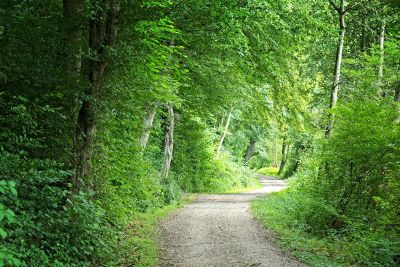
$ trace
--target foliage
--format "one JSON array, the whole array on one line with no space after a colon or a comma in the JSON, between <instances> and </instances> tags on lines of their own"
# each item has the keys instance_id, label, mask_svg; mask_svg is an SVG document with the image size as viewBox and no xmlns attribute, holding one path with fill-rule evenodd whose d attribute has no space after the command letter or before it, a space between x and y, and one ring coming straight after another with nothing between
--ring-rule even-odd
<instances>
[{"instance_id":1,"label":"foliage","mask_svg":"<svg viewBox=\"0 0 400 267\"><path fill-rule=\"evenodd\" d=\"M278 177L278 173L279 169L275 167L265 167L260 169L256 172L264 175L275 176L273 177Z\"/></svg>"},{"instance_id":2,"label":"foliage","mask_svg":"<svg viewBox=\"0 0 400 267\"><path fill-rule=\"evenodd\" d=\"M6 241L2 253L6 256L2 260L18 266L26 264L36 264L50 265L57 264L61 266L67 263L73 265L79 264L90 255L100 260L106 253L106 246L98 241L104 233L100 226L102 215L101 209L90 201L90 194L81 194L74 196L70 196L69 191L68 178L72 172L65 169L64 164L35 153L37 149L46 150L43 125L39 124L36 116L51 115L58 112L48 107L40 108L34 113L29 110L36 107L27 107L26 99L15 99L15 107L11 107L8 117L3 117L2 124L5 127L1 137L1 153L2 163L0 171L2 177L6 178L2 183L2 207L13 207L13 212L9 209L2 210L4 217L2 224L6 226L7 231L1 237ZM15 121L19 121L21 132L17 132L13 128Z\"/></svg>"},{"instance_id":3,"label":"foliage","mask_svg":"<svg viewBox=\"0 0 400 267\"><path fill-rule=\"evenodd\" d=\"M156 228L157 224L160 220L168 215L177 208L191 200L189 199L182 199L177 203L158 208L146 213L139 213L133 214L128 223L123 230L120 243L118 248L117 261L113 262L113 265L120 266L157 266L158 260L158 247L156 242L157 238L157 233Z\"/></svg>"},{"instance_id":4,"label":"foliage","mask_svg":"<svg viewBox=\"0 0 400 267\"><path fill-rule=\"evenodd\" d=\"M318 69L310 68L316 72L312 99L308 104L307 118L303 129L290 123L286 124L289 149L284 177L292 177L289 189L253 203L253 211L267 226L279 234L277 238L283 246L290 248L294 254L313 266L397 266L399 262L399 232L398 223L399 217L398 204L399 144L398 73L399 62L398 37L398 7L385 1L351 1L348 7L355 6L345 17L347 23L342 76L340 82L339 103L337 108L325 112L329 99L328 90L331 79L329 73L333 70L334 56L327 53L329 45L332 52L336 50L331 43L331 36L327 40L327 45L315 45L316 50L310 54L314 62L320 62ZM327 114L334 114L335 122L332 135L328 137L322 136ZM328 24L320 33L328 37L332 31ZM321 21L330 19L328 15Z\"/></svg>"},{"instance_id":5,"label":"foliage","mask_svg":"<svg viewBox=\"0 0 400 267\"><path fill-rule=\"evenodd\" d=\"M399 245L396 230L370 229L366 224L355 224L340 232L334 231L327 232L323 235L317 234L310 232L310 223L316 225L321 222L321 218L326 218L326 214L332 214L335 212L324 199L316 199L314 196L306 195L301 191L291 190L289 191L275 193L264 199L256 201L252 203L252 210L256 217L262 221L268 228L274 231L276 243L285 248L290 250L292 254L311 266L395 266L399 249ZM314 220L309 217L312 213Z\"/></svg>"},{"instance_id":6,"label":"foliage","mask_svg":"<svg viewBox=\"0 0 400 267\"><path fill-rule=\"evenodd\" d=\"M253 210L264 222L267 226L278 232L284 245L295 251L295 254L314 266L325 266L332 260L339 266L346 265L369 266L393 266L398 263L398 256L400 252L398 216L399 187L397 182L399 173L399 129L397 104L385 101L377 102L373 101L363 102L358 101L338 107L335 111L338 119L332 138L320 140L317 154L308 157L308 168L298 174L292 181L291 190L276 194L254 203Z\"/></svg>"},{"instance_id":7,"label":"foliage","mask_svg":"<svg viewBox=\"0 0 400 267\"><path fill-rule=\"evenodd\" d=\"M5 198L9 196L16 197L17 193L15 187L15 182L13 181L0 180L0 190L1 196L0 201L1 199L0 206L0 239L4 239L8 237L7 228L15 222L15 213L8 207L4 206L3 202L7 201ZM0 251L0 263L3 263L13 265L20 265L20 261L15 257L16 252L6 247L2 247Z\"/></svg>"},{"instance_id":8,"label":"foliage","mask_svg":"<svg viewBox=\"0 0 400 267\"><path fill-rule=\"evenodd\" d=\"M351 1L349 13L339 107L327 112L337 35L337 17L328 1L281 0L277 1L179 1L65 0L21 1L0 1L0 183L0 236L3 245L0 249L0 264L27 266L104 266L131 264L154 265L155 244L142 236L151 232L164 207L177 204L186 193L209 192L230 192L255 185L251 168L271 173L267 166L285 166L283 177L298 176L290 195L279 195L279 206L290 202L293 208L283 219L290 220L296 216L297 223L286 226L307 233L307 238L319 238L323 235L358 244L347 255L353 263L368 265L374 262L385 264L395 261L398 244L393 242L398 227L399 185L398 105L392 102L399 95L399 8L393 1ZM331 139L321 137L330 111L337 119ZM387 32L383 51L376 41L384 25ZM162 174L168 160L167 151L172 152L172 163L166 175ZM383 249L374 254L367 249L379 246ZM130 245L138 249L129 255Z\"/></svg>"}]
</instances>

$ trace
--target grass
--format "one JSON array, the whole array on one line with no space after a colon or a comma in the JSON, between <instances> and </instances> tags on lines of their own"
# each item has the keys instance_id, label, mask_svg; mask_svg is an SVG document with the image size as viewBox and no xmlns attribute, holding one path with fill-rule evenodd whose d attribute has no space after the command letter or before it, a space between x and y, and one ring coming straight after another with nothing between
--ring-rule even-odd
<instances>
[{"instance_id":1,"label":"grass","mask_svg":"<svg viewBox=\"0 0 400 267\"><path fill-rule=\"evenodd\" d=\"M265 167L260 169L256 172L263 175L266 175L271 176L278 177L278 174L279 168L275 167Z\"/></svg>"},{"instance_id":2,"label":"grass","mask_svg":"<svg viewBox=\"0 0 400 267\"><path fill-rule=\"evenodd\" d=\"M197 194L190 194L177 203L169 205L144 213L136 213L132 218L124 230L124 234L120 249L123 253L121 266L157 266L158 260L158 254L159 248L157 242L158 235L157 230L157 224L164 218L177 209L192 201L196 198ZM248 187L239 187L223 192L215 192L215 194L230 194L247 192L263 187L257 178L252 178Z\"/></svg>"},{"instance_id":3,"label":"grass","mask_svg":"<svg viewBox=\"0 0 400 267\"><path fill-rule=\"evenodd\" d=\"M158 260L158 254L159 248L157 242L157 225L160 221L162 219L166 217L177 209L194 200L197 194L190 194L178 203L173 204L145 213L137 213L130 221L125 230L122 244L120 250L124 252L122 262L123 262L122 266L157 266ZM247 192L262 187L261 183L255 178L249 187L236 188L222 193L223 194L227 194Z\"/></svg>"},{"instance_id":4,"label":"grass","mask_svg":"<svg viewBox=\"0 0 400 267\"><path fill-rule=\"evenodd\" d=\"M365 224L354 226L341 233L333 232L328 232L324 234L316 234L310 230L310 224L316 227L320 218L324 216L324 212L318 208L319 202L298 192L289 189L280 192L269 194L266 198L254 200L251 205L251 209L254 216L258 219L273 233L274 241L280 246L286 250L290 251L292 255L311 266L322 267L353 266L399 266L392 260L397 257L400 246L400 242L396 238L397 234L386 231L378 231ZM303 222L308 219L314 220L310 222Z\"/></svg>"},{"instance_id":5,"label":"grass","mask_svg":"<svg viewBox=\"0 0 400 267\"><path fill-rule=\"evenodd\" d=\"M249 192L260 188L263 187L259 180L255 178L254 177L254 181L251 186L247 187L235 188L222 193L220 194L233 194Z\"/></svg>"},{"instance_id":6,"label":"grass","mask_svg":"<svg viewBox=\"0 0 400 267\"><path fill-rule=\"evenodd\" d=\"M160 221L162 219L166 217L172 212L193 200L195 196L190 195L178 203L173 204L145 213L139 213L135 215L127 226L124 232L124 240L121 249L125 251L122 266L157 266L158 260L158 250L159 248L157 242L157 225Z\"/></svg>"},{"instance_id":7,"label":"grass","mask_svg":"<svg viewBox=\"0 0 400 267\"><path fill-rule=\"evenodd\" d=\"M296 220L293 217L290 211L293 206L287 198L287 192L281 190L281 192L270 194L265 198L256 200L252 202L251 209L254 216L262 222L268 229L272 231L274 240L280 247L290 251L292 255L296 257L300 260L312 266L324 267L325 266L346 266L332 260L329 256L328 247L328 241L323 239L314 237L308 234L299 227Z\"/></svg>"}]
</instances>

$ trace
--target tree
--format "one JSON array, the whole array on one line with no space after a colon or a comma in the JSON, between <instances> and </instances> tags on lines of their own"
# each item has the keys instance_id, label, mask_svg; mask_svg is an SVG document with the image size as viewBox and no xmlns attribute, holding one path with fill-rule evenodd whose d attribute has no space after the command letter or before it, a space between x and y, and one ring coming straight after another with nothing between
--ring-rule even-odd
<instances>
[{"instance_id":1,"label":"tree","mask_svg":"<svg viewBox=\"0 0 400 267\"><path fill-rule=\"evenodd\" d=\"M398 172L398 103L400 99L399 6L392 0L354 1L349 4L344 0L213 1L195 0L178 1L160 0L127 1L111 0L16 1L0 1L0 178L0 200L5 216L0 222L1 235L0 262L6 265L59 266L142 266L146 247L136 238L137 246L128 246L128 232L136 234L138 225L144 225L149 213L178 200L183 193L225 192L235 188L255 185L250 170L280 165L279 173L284 177L294 175L296 189L287 192L300 195L277 201L290 207L291 225L296 222L311 235L333 235L329 240L353 240L365 236L366 242L352 248L368 248L369 254L348 252L355 265L393 265L397 245L399 193ZM324 119L328 101L324 85L331 83L329 125ZM334 79L332 83L332 55L336 47ZM351 236L346 235L356 228L363 229ZM330 138L323 138L322 128ZM317 171L315 166L329 166Z\"/></svg>"},{"instance_id":2,"label":"tree","mask_svg":"<svg viewBox=\"0 0 400 267\"><path fill-rule=\"evenodd\" d=\"M221 135L219 143L216 151L216 155L218 155L221 149L225 139L226 135L227 134L231 119L232 115L232 111L229 111L227 117L223 131Z\"/></svg>"},{"instance_id":3,"label":"tree","mask_svg":"<svg viewBox=\"0 0 400 267\"><path fill-rule=\"evenodd\" d=\"M143 131L138 142L142 152L145 150L150 134L152 126L153 126L154 118L156 114L157 109L157 105L156 104L152 104L146 114L143 120Z\"/></svg>"},{"instance_id":4,"label":"tree","mask_svg":"<svg viewBox=\"0 0 400 267\"><path fill-rule=\"evenodd\" d=\"M167 104L166 109L168 113L166 129L165 133L164 152L164 161L162 170L161 175L164 179L168 177L169 172L173 155L174 135L175 120L174 117L174 110L172 106Z\"/></svg>"},{"instance_id":5,"label":"tree","mask_svg":"<svg viewBox=\"0 0 400 267\"><path fill-rule=\"evenodd\" d=\"M340 4L338 6L333 0L329 0L329 2L334 9L335 9L338 14L339 18L340 31L337 48L336 55L334 76L331 93L330 108L331 110L336 106L338 98L338 94L340 82L341 69L343 54L344 42L346 31L345 15L350 10L346 6L346 0L340 0ZM329 122L326 128L325 135L330 136L333 127L334 121L334 114L330 112L329 117Z\"/></svg>"},{"instance_id":6,"label":"tree","mask_svg":"<svg viewBox=\"0 0 400 267\"><path fill-rule=\"evenodd\" d=\"M289 146L287 142L287 135L285 134L283 138L282 144L281 157L281 162L279 166L279 168L278 175L282 175L283 172L286 164L287 158L287 156L289 152Z\"/></svg>"},{"instance_id":7,"label":"tree","mask_svg":"<svg viewBox=\"0 0 400 267\"><path fill-rule=\"evenodd\" d=\"M89 60L88 69L88 77L89 85L85 88L84 97L78 115L74 140L76 145L76 151L78 159L77 163L76 174L73 184L76 191L82 189L82 186L90 187L88 180L91 173L91 164L93 149L93 141L96 130L96 102L101 91L101 85L105 75L106 68L110 61L107 56L107 49L113 46L116 41L118 30L118 19L120 12L120 4L118 0L102 0L99 7L95 12L89 23L89 50L95 55Z\"/></svg>"}]
</instances>

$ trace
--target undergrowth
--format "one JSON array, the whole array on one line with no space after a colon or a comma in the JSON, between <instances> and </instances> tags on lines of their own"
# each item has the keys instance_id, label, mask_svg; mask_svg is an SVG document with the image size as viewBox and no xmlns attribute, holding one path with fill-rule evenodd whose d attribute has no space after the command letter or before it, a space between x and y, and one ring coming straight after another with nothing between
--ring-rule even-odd
<instances>
[{"instance_id":1,"label":"undergrowth","mask_svg":"<svg viewBox=\"0 0 400 267\"><path fill-rule=\"evenodd\" d=\"M272 176L277 177L278 177L279 168L275 167L264 167L262 168L258 170L257 169L257 173L264 175Z\"/></svg>"},{"instance_id":2,"label":"undergrowth","mask_svg":"<svg viewBox=\"0 0 400 267\"><path fill-rule=\"evenodd\" d=\"M138 213L134 215L124 229L121 242L120 241L119 251L121 251L119 266L156 266L158 262L157 228L158 221L167 216L173 211L192 200L190 197L185 197L182 201L162 207L146 213Z\"/></svg>"},{"instance_id":3,"label":"undergrowth","mask_svg":"<svg viewBox=\"0 0 400 267\"><path fill-rule=\"evenodd\" d=\"M396 233L392 233L394 230L375 229L367 224L359 223L355 223L339 231L317 229L320 222L330 216L325 215L334 212L320 199L312 199L298 191L289 189L284 191L273 193L262 199L255 200L251 206L253 214L269 229L273 231L275 240L282 247L289 250L295 256L311 266L321 267L346 266L396 266L395 258L400 249L400 241L395 239Z\"/></svg>"}]
</instances>

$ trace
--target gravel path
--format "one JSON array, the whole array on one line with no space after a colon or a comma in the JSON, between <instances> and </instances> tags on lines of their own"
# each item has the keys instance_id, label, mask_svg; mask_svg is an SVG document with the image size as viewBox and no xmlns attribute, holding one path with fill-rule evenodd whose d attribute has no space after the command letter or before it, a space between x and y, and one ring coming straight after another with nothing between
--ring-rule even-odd
<instances>
[{"instance_id":1,"label":"gravel path","mask_svg":"<svg viewBox=\"0 0 400 267\"><path fill-rule=\"evenodd\" d=\"M279 191L285 187L285 182L268 176L261 176L260 180L264 187L250 192L237 194L201 195L194 202L175 212L161 223L159 228L160 234L160 266L191 266L195 267L210 266L220 267L243 266L283 266L287 267L294 266L305 266L282 252L272 244L268 232L251 215L249 209L251 200L271 192Z\"/></svg>"}]
</instances>

